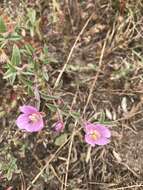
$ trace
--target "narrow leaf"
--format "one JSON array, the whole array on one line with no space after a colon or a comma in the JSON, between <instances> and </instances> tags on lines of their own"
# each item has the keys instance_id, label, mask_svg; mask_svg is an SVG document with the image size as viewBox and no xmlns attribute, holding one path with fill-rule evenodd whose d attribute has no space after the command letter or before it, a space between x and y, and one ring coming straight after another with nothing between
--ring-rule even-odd
<instances>
[{"instance_id":1,"label":"narrow leaf","mask_svg":"<svg viewBox=\"0 0 143 190\"><path fill-rule=\"evenodd\" d=\"M21 58L20 51L17 45L15 44L14 43L12 55L11 62L13 65L19 65L21 62Z\"/></svg>"},{"instance_id":2,"label":"narrow leaf","mask_svg":"<svg viewBox=\"0 0 143 190\"><path fill-rule=\"evenodd\" d=\"M36 20L36 11L33 9L29 9L28 16L30 21L32 25L34 25Z\"/></svg>"},{"instance_id":3,"label":"narrow leaf","mask_svg":"<svg viewBox=\"0 0 143 190\"><path fill-rule=\"evenodd\" d=\"M5 33L7 31L6 26L1 16L0 19L0 33Z\"/></svg>"}]
</instances>

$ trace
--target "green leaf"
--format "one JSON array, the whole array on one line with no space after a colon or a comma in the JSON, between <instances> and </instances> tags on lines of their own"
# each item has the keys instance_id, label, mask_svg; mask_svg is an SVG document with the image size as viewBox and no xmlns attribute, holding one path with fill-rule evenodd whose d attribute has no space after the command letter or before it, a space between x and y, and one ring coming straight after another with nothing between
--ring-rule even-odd
<instances>
[{"instance_id":1,"label":"green leaf","mask_svg":"<svg viewBox=\"0 0 143 190\"><path fill-rule=\"evenodd\" d=\"M41 19L40 19L36 21L35 24L35 30L40 40L42 40L42 36L40 28L40 23Z\"/></svg>"},{"instance_id":2,"label":"green leaf","mask_svg":"<svg viewBox=\"0 0 143 190\"><path fill-rule=\"evenodd\" d=\"M49 109L52 113L53 112L57 111L58 106L57 108L55 105L51 104L47 103L49 104L46 104L46 105Z\"/></svg>"},{"instance_id":3,"label":"green leaf","mask_svg":"<svg viewBox=\"0 0 143 190\"><path fill-rule=\"evenodd\" d=\"M20 79L25 85L31 88L33 84L33 81L31 80L29 80L23 76L21 76Z\"/></svg>"},{"instance_id":4,"label":"green leaf","mask_svg":"<svg viewBox=\"0 0 143 190\"><path fill-rule=\"evenodd\" d=\"M80 117L80 113L78 112L71 112L70 115L75 119L81 118Z\"/></svg>"},{"instance_id":5,"label":"green leaf","mask_svg":"<svg viewBox=\"0 0 143 190\"><path fill-rule=\"evenodd\" d=\"M5 79L9 79L10 80L10 84L13 84L16 78L16 71L17 71L15 67L10 63L7 63L7 71L5 73L3 78Z\"/></svg>"},{"instance_id":6,"label":"green leaf","mask_svg":"<svg viewBox=\"0 0 143 190\"><path fill-rule=\"evenodd\" d=\"M15 72L11 72L9 69L5 74L3 78L6 79L10 78L14 76L15 76L16 73Z\"/></svg>"},{"instance_id":7,"label":"green leaf","mask_svg":"<svg viewBox=\"0 0 143 190\"><path fill-rule=\"evenodd\" d=\"M8 163L2 162L0 164L0 169L2 172L5 179L6 177L8 181L11 180L14 173L18 173L21 171L19 170L18 170L16 162L17 162L17 159L11 156L9 159L9 162Z\"/></svg>"},{"instance_id":8,"label":"green leaf","mask_svg":"<svg viewBox=\"0 0 143 190\"><path fill-rule=\"evenodd\" d=\"M30 28L30 33L31 37L34 37L34 27L30 27L29 30Z\"/></svg>"},{"instance_id":9,"label":"green leaf","mask_svg":"<svg viewBox=\"0 0 143 190\"><path fill-rule=\"evenodd\" d=\"M45 55L48 55L49 51L47 46L45 45L44 44L44 49L43 50Z\"/></svg>"},{"instance_id":10,"label":"green leaf","mask_svg":"<svg viewBox=\"0 0 143 190\"><path fill-rule=\"evenodd\" d=\"M51 96L46 94L42 92L40 92L41 97L46 100L55 100L59 99L59 96ZM51 105L51 104L50 103L50 105Z\"/></svg>"},{"instance_id":11,"label":"green leaf","mask_svg":"<svg viewBox=\"0 0 143 190\"><path fill-rule=\"evenodd\" d=\"M60 146L63 144L65 143L63 142L66 142L68 136L65 132L64 134L62 134L58 137L57 137L55 141L55 145Z\"/></svg>"},{"instance_id":12,"label":"green leaf","mask_svg":"<svg viewBox=\"0 0 143 190\"><path fill-rule=\"evenodd\" d=\"M28 54L32 56L33 52L34 54L35 49L29 44L27 45L25 45L25 49L26 49Z\"/></svg>"},{"instance_id":13,"label":"green leaf","mask_svg":"<svg viewBox=\"0 0 143 190\"><path fill-rule=\"evenodd\" d=\"M45 67L42 68L42 73L44 78L48 83L49 80L49 76Z\"/></svg>"},{"instance_id":14,"label":"green leaf","mask_svg":"<svg viewBox=\"0 0 143 190\"><path fill-rule=\"evenodd\" d=\"M14 43L12 55L11 62L13 65L19 65L21 62L21 58L20 51L17 45L15 44Z\"/></svg>"},{"instance_id":15,"label":"green leaf","mask_svg":"<svg viewBox=\"0 0 143 190\"><path fill-rule=\"evenodd\" d=\"M105 119L105 113L103 112L102 111L99 119L99 123L104 123Z\"/></svg>"},{"instance_id":16,"label":"green leaf","mask_svg":"<svg viewBox=\"0 0 143 190\"><path fill-rule=\"evenodd\" d=\"M16 33L12 34L11 34L6 37L6 39L10 40L11 41L17 41L22 39L22 37Z\"/></svg>"},{"instance_id":17,"label":"green leaf","mask_svg":"<svg viewBox=\"0 0 143 190\"><path fill-rule=\"evenodd\" d=\"M0 19L0 33L5 33L7 31L6 26L1 16Z\"/></svg>"},{"instance_id":18,"label":"green leaf","mask_svg":"<svg viewBox=\"0 0 143 190\"><path fill-rule=\"evenodd\" d=\"M25 72L22 72L23 76L24 75L34 76L34 73L32 72L27 72L29 71Z\"/></svg>"},{"instance_id":19,"label":"green leaf","mask_svg":"<svg viewBox=\"0 0 143 190\"><path fill-rule=\"evenodd\" d=\"M34 25L36 20L36 11L33 9L29 9L28 11L28 15L29 21L30 21L32 25Z\"/></svg>"},{"instance_id":20,"label":"green leaf","mask_svg":"<svg viewBox=\"0 0 143 190\"><path fill-rule=\"evenodd\" d=\"M16 173L18 169L17 168L16 160L17 161L15 158L12 158L12 159L8 165L8 170L6 176L8 180L11 180L12 178L12 176L15 171Z\"/></svg>"},{"instance_id":21,"label":"green leaf","mask_svg":"<svg viewBox=\"0 0 143 190\"><path fill-rule=\"evenodd\" d=\"M15 80L16 80L16 76L17 76L15 72L12 77L10 79L10 84L13 85Z\"/></svg>"},{"instance_id":22,"label":"green leaf","mask_svg":"<svg viewBox=\"0 0 143 190\"><path fill-rule=\"evenodd\" d=\"M4 36L0 34L0 41L4 41L5 40Z\"/></svg>"},{"instance_id":23,"label":"green leaf","mask_svg":"<svg viewBox=\"0 0 143 190\"><path fill-rule=\"evenodd\" d=\"M9 62L8 64L7 62L7 68L11 71L9 72L13 72L12 73L17 71L15 66L13 65Z\"/></svg>"}]
</instances>

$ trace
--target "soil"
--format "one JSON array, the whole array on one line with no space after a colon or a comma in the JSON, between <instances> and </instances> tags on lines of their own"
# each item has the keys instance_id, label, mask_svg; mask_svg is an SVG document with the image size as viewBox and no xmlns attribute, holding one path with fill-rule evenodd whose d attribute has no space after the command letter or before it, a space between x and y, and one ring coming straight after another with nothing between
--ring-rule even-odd
<instances>
[{"instance_id":1,"label":"soil","mask_svg":"<svg viewBox=\"0 0 143 190\"><path fill-rule=\"evenodd\" d=\"M143 190L143 130L142 126L143 108L143 87L142 76L143 72L142 61L143 50L142 45L143 40L142 35L143 29L142 27L143 15L142 11L143 5L140 0L132 1L120 1L92 0L82 1L76 0L61 1L29 0L18 4L17 1L2 2L3 7L1 15L6 14L14 21L18 23L20 14L23 18L20 23L20 27L25 31L24 36L22 41L16 42L19 48L28 43L32 44L36 49L33 59L38 61L39 72L37 72L37 78L26 76L32 83L34 87L37 85L41 94L40 105L40 109L47 115L44 119L45 127L41 132L31 134L18 130L15 121L19 113L19 106L23 104L38 105L38 100L21 80L19 75L13 85L4 77L6 70L5 64L0 64L0 85L1 89L0 96L0 165L0 190L109 190L122 190L126 189ZM89 120L93 122L100 122L108 125L112 133L111 142L105 146L96 146L90 150L89 145L84 142L84 133L80 117L85 120ZM31 37L25 23L27 7L36 10L37 16L37 20L40 19L39 24L41 35L36 35ZM52 125L57 119L56 107L58 107L65 123L65 129L60 135L53 132ZM48 64L42 65L39 52L46 46L48 47ZM73 138L72 145L70 140L63 144L57 145L55 140L63 134L70 138L72 138L75 129L76 131ZM71 52L71 56L57 86L55 84ZM13 41L4 49L10 58L11 56ZM21 67L27 64L27 58L24 57ZM16 164L9 166L10 162L16 160ZM42 77L46 74L46 80ZM77 38L81 31L78 41ZM77 39L77 43L73 44ZM5 168L8 164L9 168ZM41 172L44 167L46 169Z\"/></svg>"}]
</instances>

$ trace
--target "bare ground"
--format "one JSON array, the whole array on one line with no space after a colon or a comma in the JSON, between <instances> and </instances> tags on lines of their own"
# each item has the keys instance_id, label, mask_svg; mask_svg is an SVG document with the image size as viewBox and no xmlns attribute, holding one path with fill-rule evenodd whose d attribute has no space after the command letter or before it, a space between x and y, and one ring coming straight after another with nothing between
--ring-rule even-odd
<instances>
[{"instance_id":1,"label":"bare ground","mask_svg":"<svg viewBox=\"0 0 143 190\"><path fill-rule=\"evenodd\" d=\"M142 8L143 4L141 0L131 1L115 1L97 0L79 1L75 0L71 1L29 1L25 2L25 7L31 7L37 11L38 18L41 18L40 23L41 38L38 36L31 38L28 32L25 37L25 41L33 44L40 49L45 43L48 47L49 59L50 64L44 66L39 62L41 71L48 73L49 81L41 81L41 75L37 73L39 91L50 96L58 97L58 99L53 100L44 96L41 97L40 108L46 113L45 124L46 126L44 130L36 134L30 134L24 133L18 130L15 124L15 120L19 113L18 109L20 105L24 103L36 105L37 101L33 94L29 94L26 86L18 79L15 81L14 85L10 85L9 81L3 79L3 71L0 76L0 84L1 88L0 97L1 106L0 107L1 126L0 131L0 149L1 147L0 159L2 164L1 171L1 188L4 189L11 187L14 189L29 190L67 190L121 190L128 189L139 190L143 189L143 139L142 118L143 88L142 73L143 75L142 60L143 50L142 46L143 38L143 30L142 26L143 16ZM112 139L110 144L104 147L97 147L90 149L83 139L84 134L82 128L80 118L95 122L100 121L108 124L112 132ZM59 146L55 145L55 140L58 136L52 132L51 128L52 124L56 119L55 107L53 107L58 105L66 124L64 133L68 135L68 139L64 143ZM4 8L5 12L10 12L12 18L17 21L19 14L25 15L26 9L23 5L16 6L16 0L9 4L5 3ZM13 169L8 174L9 169L4 169L6 164ZM15 10L16 17L12 17L12 10ZM9 46L6 51L11 51ZM11 175L9 181L7 175ZM11 100L14 100L13 105Z\"/></svg>"}]
</instances>

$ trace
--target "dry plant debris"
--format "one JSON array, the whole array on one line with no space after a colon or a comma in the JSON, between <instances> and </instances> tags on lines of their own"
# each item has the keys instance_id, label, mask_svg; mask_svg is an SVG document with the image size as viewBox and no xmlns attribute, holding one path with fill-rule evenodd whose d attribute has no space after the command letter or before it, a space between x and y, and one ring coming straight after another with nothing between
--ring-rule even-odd
<instances>
[{"instance_id":1,"label":"dry plant debris","mask_svg":"<svg viewBox=\"0 0 143 190\"><path fill-rule=\"evenodd\" d=\"M0 17L0 111L0 190L7 190L123 190L128 189L143 190L143 131L142 127L143 123L143 28L143 2L139 0L61 0L18 0L4 0L1 2ZM23 105L32 105L35 112L25 112L28 124L21 125L21 121L17 123L20 128L34 132L28 127L39 125L39 120L41 123L40 128L33 128L38 132L32 133L18 129L16 121L21 115L18 108ZM110 144L92 147L88 144L97 144L97 138L102 136L101 131L96 130L95 123L104 126L108 126L111 133ZM82 128L85 121L93 122L92 134ZM89 139L85 142L83 135L87 135ZM104 136L109 139L109 134Z\"/></svg>"}]
</instances>

